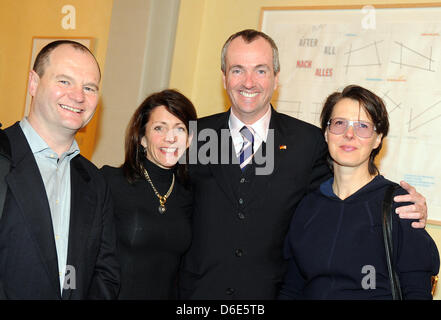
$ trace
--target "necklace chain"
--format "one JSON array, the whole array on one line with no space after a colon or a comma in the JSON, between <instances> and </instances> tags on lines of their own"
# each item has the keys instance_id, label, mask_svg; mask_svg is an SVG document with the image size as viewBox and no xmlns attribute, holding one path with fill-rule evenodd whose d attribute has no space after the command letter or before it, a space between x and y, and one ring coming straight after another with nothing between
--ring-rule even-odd
<instances>
[{"instance_id":1,"label":"necklace chain","mask_svg":"<svg viewBox=\"0 0 441 320\"><path fill-rule=\"evenodd\" d=\"M149 175L146 169L144 167L143 170L144 176L151 186L155 194L158 198L160 203L160 205L158 209L161 214L162 214L166 211L165 204L173 189L175 181L175 176L173 172L173 175L172 182L167 193L163 196L161 196L153 184Z\"/></svg>"}]
</instances>

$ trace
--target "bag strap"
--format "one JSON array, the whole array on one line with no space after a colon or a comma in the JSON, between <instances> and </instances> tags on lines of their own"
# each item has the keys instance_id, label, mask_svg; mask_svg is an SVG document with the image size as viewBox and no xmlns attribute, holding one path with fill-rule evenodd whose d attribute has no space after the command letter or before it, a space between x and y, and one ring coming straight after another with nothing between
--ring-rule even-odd
<instances>
[{"instance_id":1,"label":"bag strap","mask_svg":"<svg viewBox=\"0 0 441 320\"><path fill-rule=\"evenodd\" d=\"M386 190L383 202L383 214L382 219L383 235L386 254L386 258L390 281L393 300L403 300L399 279L398 275L397 275L395 270L395 266L393 262L393 247L392 230L392 226L393 216L391 212L393 201L393 195L395 191L400 185L395 184L388 186L387 190Z\"/></svg>"},{"instance_id":2,"label":"bag strap","mask_svg":"<svg viewBox=\"0 0 441 320\"><path fill-rule=\"evenodd\" d=\"M0 220L3 213L3 209L6 195L7 187L5 179L6 175L9 173L11 165L11 150L9 140L6 134L0 128Z\"/></svg>"}]
</instances>

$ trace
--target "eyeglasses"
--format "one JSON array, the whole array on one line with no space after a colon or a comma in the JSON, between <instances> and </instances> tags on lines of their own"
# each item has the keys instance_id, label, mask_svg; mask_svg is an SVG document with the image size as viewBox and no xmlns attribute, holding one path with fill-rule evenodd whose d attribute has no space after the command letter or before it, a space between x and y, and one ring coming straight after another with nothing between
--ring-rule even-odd
<instances>
[{"instance_id":1,"label":"eyeglasses","mask_svg":"<svg viewBox=\"0 0 441 320\"><path fill-rule=\"evenodd\" d=\"M327 124L329 127L329 131L334 134L339 135L344 134L351 125L354 130L356 136L360 138L370 138L376 130L375 126L371 123L366 121L355 121L349 120L342 118L335 118L329 120Z\"/></svg>"}]
</instances>

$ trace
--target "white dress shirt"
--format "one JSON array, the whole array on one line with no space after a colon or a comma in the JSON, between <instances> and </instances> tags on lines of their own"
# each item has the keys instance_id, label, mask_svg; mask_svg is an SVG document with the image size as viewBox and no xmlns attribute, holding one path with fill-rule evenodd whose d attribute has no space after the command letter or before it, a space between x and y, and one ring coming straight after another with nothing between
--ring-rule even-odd
<instances>
[{"instance_id":1,"label":"white dress shirt","mask_svg":"<svg viewBox=\"0 0 441 320\"><path fill-rule=\"evenodd\" d=\"M263 142L266 142L271 116L271 106L263 117L258 120L254 123L250 125L245 125L253 130L254 139L253 154L257 151ZM232 108L230 110L229 127L233 143L237 157L239 157L240 152L243 145L243 139L242 135L240 131L245 124L235 115Z\"/></svg>"}]
</instances>

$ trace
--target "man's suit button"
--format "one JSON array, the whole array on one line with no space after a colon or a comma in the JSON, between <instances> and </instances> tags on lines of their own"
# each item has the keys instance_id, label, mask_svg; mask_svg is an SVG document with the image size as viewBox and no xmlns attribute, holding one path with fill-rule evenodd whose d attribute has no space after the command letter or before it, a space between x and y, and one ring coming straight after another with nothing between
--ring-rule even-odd
<instances>
[{"instance_id":1,"label":"man's suit button","mask_svg":"<svg viewBox=\"0 0 441 320\"><path fill-rule=\"evenodd\" d=\"M239 204L241 204L241 206L244 202L245 201L241 198L239 198Z\"/></svg>"},{"instance_id":2,"label":"man's suit button","mask_svg":"<svg viewBox=\"0 0 441 320\"><path fill-rule=\"evenodd\" d=\"M239 212L238 214L238 218L241 220L245 219L245 216L243 212Z\"/></svg>"},{"instance_id":3,"label":"man's suit button","mask_svg":"<svg viewBox=\"0 0 441 320\"><path fill-rule=\"evenodd\" d=\"M228 295L232 295L235 291L235 289L233 288L227 288L226 291L227 296Z\"/></svg>"},{"instance_id":4,"label":"man's suit button","mask_svg":"<svg viewBox=\"0 0 441 320\"><path fill-rule=\"evenodd\" d=\"M235 254L237 257L241 257L243 255L243 251L240 249L236 249Z\"/></svg>"}]
</instances>

